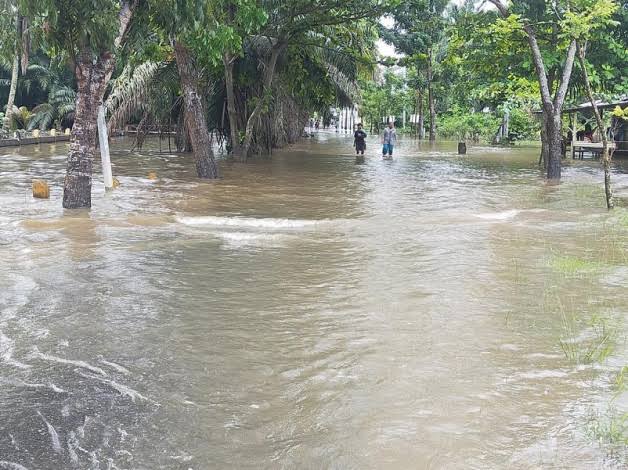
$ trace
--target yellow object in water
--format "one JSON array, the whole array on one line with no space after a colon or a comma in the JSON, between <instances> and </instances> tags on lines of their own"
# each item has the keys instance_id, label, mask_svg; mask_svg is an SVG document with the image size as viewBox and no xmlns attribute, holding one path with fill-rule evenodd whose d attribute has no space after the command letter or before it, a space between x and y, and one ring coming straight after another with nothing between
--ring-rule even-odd
<instances>
[{"instance_id":1,"label":"yellow object in water","mask_svg":"<svg viewBox=\"0 0 628 470\"><path fill-rule=\"evenodd\" d=\"M113 188L118 188L120 185L120 183L118 179L114 177L113 180Z\"/></svg>"},{"instance_id":2,"label":"yellow object in water","mask_svg":"<svg viewBox=\"0 0 628 470\"><path fill-rule=\"evenodd\" d=\"M50 191L49 186L46 181L40 180L32 180L32 189L33 197L43 199L48 199L50 196Z\"/></svg>"},{"instance_id":3,"label":"yellow object in water","mask_svg":"<svg viewBox=\"0 0 628 470\"><path fill-rule=\"evenodd\" d=\"M151 180L156 180L158 178L156 173L154 172L149 172L147 177Z\"/></svg>"}]
</instances>

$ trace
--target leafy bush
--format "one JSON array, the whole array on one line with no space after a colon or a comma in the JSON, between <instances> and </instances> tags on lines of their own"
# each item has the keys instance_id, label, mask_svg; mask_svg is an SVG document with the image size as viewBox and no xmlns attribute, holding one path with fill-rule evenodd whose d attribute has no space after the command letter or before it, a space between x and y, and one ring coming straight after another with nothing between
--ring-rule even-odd
<instances>
[{"instance_id":1,"label":"leafy bush","mask_svg":"<svg viewBox=\"0 0 628 470\"><path fill-rule=\"evenodd\" d=\"M470 140L492 142L502 122L503 113L486 112L465 112L455 109L450 113L440 117L438 129L441 136L447 138L461 140ZM539 139L539 122L532 114L521 108L513 108L510 110L509 131L510 141Z\"/></svg>"},{"instance_id":2,"label":"leafy bush","mask_svg":"<svg viewBox=\"0 0 628 470\"><path fill-rule=\"evenodd\" d=\"M531 113L521 108L514 108L510 110L509 136L512 141L521 140L538 140L540 131L540 123L538 119L534 117Z\"/></svg>"},{"instance_id":3,"label":"leafy bush","mask_svg":"<svg viewBox=\"0 0 628 470\"><path fill-rule=\"evenodd\" d=\"M460 140L482 140L490 142L497 131L502 120L492 113L485 113L479 112L475 113L463 112L457 110L452 113L441 117L438 132L442 137Z\"/></svg>"}]
</instances>

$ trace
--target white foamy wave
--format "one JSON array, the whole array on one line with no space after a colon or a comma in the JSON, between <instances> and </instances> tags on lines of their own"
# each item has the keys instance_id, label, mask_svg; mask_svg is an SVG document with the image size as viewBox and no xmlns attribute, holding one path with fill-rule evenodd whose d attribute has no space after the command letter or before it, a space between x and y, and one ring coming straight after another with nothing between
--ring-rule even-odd
<instances>
[{"instance_id":1,"label":"white foamy wave","mask_svg":"<svg viewBox=\"0 0 628 470\"><path fill-rule=\"evenodd\" d=\"M126 375L130 374L129 370L122 366L118 364L108 361L101 357L99 357L100 364L101 363L112 368L117 371Z\"/></svg>"},{"instance_id":2,"label":"white foamy wave","mask_svg":"<svg viewBox=\"0 0 628 470\"><path fill-rule=\"evenodd\" d=\"M38 410L38 414L42 419L46 425L50 436L53 450L58 453L61 453L62 450L58 434L54 427L46 420L42 414Z\"/></svg>"},{"instance_id":3,"label":"white foamy wave","mask_svg":"<svg viewBox=\"0 0 628 470\"><path fill-rule=\"evenodd\" d=\"M314 220L294 219L272 218L256 218L234 217L202 216L194 217L182 216L175 219L180 223L189 226L203 226L226 227L249 228L253 229L260 228L272 230L291 230L309 228L326 223L329 220Z\"/></svg>"},{"instance_id":4,"label":"white foamy wave","mask_svg":"<svg viewBox=\"0 0 628 470\"><path fill-rule=\"evenodd\" d=\"M81 368L86 369L104 376L107 376L107 373L102 369L98 367L92 365L84 361L72 360L62 358L46 354L40 352L37 347L34 347L32 352L30 356L33 358L37 358L43 360L69 365Z\"/></svg>"},{"instance_id":5,"label":"white foamy wave","mask_svg":"<svg viewBox=\"0 0 628 470\"><path fill-rule=\"evenodd\" d=\"M13 358L14 350L14 341L10 338L5 335L0 330L0 359L7 364L22 369L27 369L31 367L30 365L21 362Z\"/></svg>"},{"instance_id":6,"label":"white foamy wave","mask_svg":"<svg viewBox=\"0 0 628 470\"><path fill-rule=\"evenodd\" d=\"M4 383L18 387L22 387L36 389L49 389L56 393L67 393L65 390L52 383L45 384L41 383L29 383L17 380L4 380L0 379L0 383Z\"/></svg>"},{"instance_id":7,"label":"white foamy wave","mask_svg":"<svg viewBox=\"0 0 628 470\"><path fill-rule=\"evenodd\" d=\"M479 214L475 214L476 217L487 220L508 220L513 218L520 214L526 213L530 214L543 213L548 211L542 208L536 208L534 209L513 209L500 212L489 213Z\"/></svg>"},{"instance_id":8,"label":"white foamy wave","mask_svg":"<svg viewBox=\"0 0 628 470\"><path fill-rule=\"evenodd\" d=\"M129 397L133 403L136 399L147 400L147 398L138 392L125 385L119 383L112 380L106 379L96 375L88 374L84 373L81 371L77 371L78 374L86 378L96 380L100 382L109 386L114 389L123 396Z\"/></svg>"},{"instance_id":9,"label":"white foamy wave","mask_svg":"<svg viewBox=\"0 0 628 470\"><path fill-rule=\"evenodd\" d=\"M476 214L476 217L486 220L507 220L513 218L518 215L521 211L514 209L505 211L501 212L491 213L480 214Z\"/></svg>"},{"instance_id":10,"label":"white foamy wave","mask_svg":"<svg viewBox=\"0 0 628 470\"><path fill-rule=\"evenodd\" d=\"M21 465L16 463L3 460L0 460L0 469L7 470L28 470L27 468Z\"/></svg>"},{"instance_id":11,"label":"white foamy wave","mask_svg":"<svg viewBox=\"0 0 628 470\"><path fill-rule=\"evenodd\" d=\"M279 246L291 237L285 234L273 234L249 232L237 232L219 231L211 234L223 240L224 244L231 247L262 246Z\"/></svg>"}]
</instances>

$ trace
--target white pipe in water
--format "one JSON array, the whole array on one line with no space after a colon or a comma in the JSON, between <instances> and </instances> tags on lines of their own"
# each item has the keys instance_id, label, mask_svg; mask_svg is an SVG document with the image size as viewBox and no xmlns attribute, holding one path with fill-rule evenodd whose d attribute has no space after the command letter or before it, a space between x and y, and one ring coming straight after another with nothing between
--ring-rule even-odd
<instances>
[{"instance_id":1,"label":"white pipe in water","mask_svg":"<svg viewBox=\"0 0 628 470\"><path fill-rule=\"evenodd\" d=\"M104 183L106 189L113 189L113 180L107 131L105 116L105 109L103 105L100 105L98 111L98 116L97 120L98 128L98 133L101 156L102 168Z\"/></svg>"}]
</instances>

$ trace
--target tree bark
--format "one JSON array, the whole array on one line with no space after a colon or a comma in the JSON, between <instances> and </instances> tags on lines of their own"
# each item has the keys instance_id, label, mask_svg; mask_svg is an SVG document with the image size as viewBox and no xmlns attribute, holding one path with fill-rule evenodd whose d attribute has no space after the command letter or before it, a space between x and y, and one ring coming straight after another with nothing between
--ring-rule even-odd
<instances>
[{"instance_id":1,"label":"tree bark","mask_svg":"<svg viewBox=\"0 0 628 470\"><path fill-rule=\"evenodd\" d=\"M219 177L218 167L213 157L210 135L202 102L198 88L198 73L187 48L181 42L177 41L174 46L174 50L183 94L185 122L190 134L192 148L195 160L197 174L199 178L215 179Z\"/></svg>"},{"instance_id":2,"label":"tree bark","mask_svg":"<svg viewBox=\"0 0 628 470\"><path fill-rule=\"evenodd\" d=\"M271 87L274 76L277 61L278 57L284 46L282 43L277 43L272 48L270 57L265 64L265 68L263 78L262 96L258 97L258 100L252 112L247 121L245 133L245 138L241 156L244 161L250 156L254 130L256 124L262 113L271 93Z\"/></svg>"},{"instance_id":3,"label":"tree bark","mask_svg":"<svg viewBox=\"0 0 628 470\"><path fill-rule=\"evenodd\" d=\"M427 74L428 96L430 119L429 137L429 141L431 142L435 141L436 135L436 119L435 102L433 90L432 50L429 48L428 55Z\"/></svg>"},{"instance_id":4,"label":"tree bark","mask_svg":"<svg viewBox=\"0 0 628 470\"><path fill-rule=\"evenodd\" d=\"M78 57L75 70L75 74L77 82L77 94L74 124L72 130L64 184L63 207L69 209L91 207L92 170L97 138L97 122L98 108L102 103L106 87L113 71L115 60L111 53L104 53L95 60L89 48L85 47Z\"/></svg>"},{"instance_id":5,"label":"tree bark","mask_svg":"<svg viewBox=\"0 0 628 470\"><path fill-rule=\"evenodd\" d=\"M16 53L13 60L10 87L6 110L5 116L4 117L2 129L8 133L10 131L15 97L16 93L18 76L19 64L19 58L17 53Z\"/></svg>"},{"instance_id":6,"label":"tree bark","mask_svg":"<svg viewBox=\"0 0 628 470\"><path fill-rule=\"evenodd\" d=\"M87 43L81 49L77 58L74 71L77 82L77 92L74 124L72 130L64 184L63 207L68 209L83 208L91 208L91 192L93 159L96 147L98 108L102 103L107 84L111 77L115 63L115 55L111 52L104 52L96 57ZM135 8L140 0L122 0L119 16L119 32L114 41L114 48L118 49L125 37Z\"/></svg>"},{"instance_id":7,"label":"tree bark","mask_svg":"<svg viewBox=\"0 0 628 470\"><path fill-rule=\"evenodd\" d=\"M547 170L548 160L549 160L548 155L548 141L545 122L545 112L542 115L542 125L540 126L541 148L541 152L539 158L539 166Z\"/></svg>"},{"instance_id":8,"label":"tree bark","mask_svg":"<svg viewBox=\"0 0 628 470\"><path fill-rule=\"evenodd\" d=\"M236 108L236 104L234 86L234 78L233 74L235 58L230 53L226 52L223 55L223 62L225 70L225 82L227 98L227 110L230 128L231 148L232 155L239 155L241 151L240 139L238 125L238 118Z\"/></svg>"},{"instance_id":9,"label":"tree bark","mask_svg":"<svg viewBox=\"0 0 628 470\"><path fill-rule=\"evenodd\" d=\"M418 109L418 138L422 141L425 137L424 116L424 104L423 91L418 89L418 101L417 105Z\"/></svg>"},{"instance_id":10,"label":"tree bark","mask_svg":"<svg viewBox=\"0 0 628 470\"><path fill-rule=\"evenodd\" d=\"M561 114L564 101L571 76L576 50L576 43L573 39L569 46L558 88L552 100L550 85L542 55L533 27L529 24L524 24L523 28L526 34L539 84L543 109L543 114L545 141L542 140L542 153L541 158L547 162L547 178L551 180L559 180L561 176L562 142ZM510 14L507 6L499 0L488 0L494 4L502 16L507 18Z\"/></svg>"},{"instance_id":11,"label":"tree bark","mask_svg":"<svg viewBox=\"0 0 628 470\"><path fill-rule=\"evenodd\" d=\"M583 75L586 92L593 109L598 129L601 135L603 145L602 152L602 162L604 171L605 193L607 208L611 210L614 206L614 202L611 183L611 160L612 156L610 152L608 138L605 131L603 122L593 94L585 62L585 49L581 44L577 44L578 54L578 59Z\"/></svg>"},{"instance_id":12,"label":"tree bark","mask_svg":"<svg viewBox=\"0 0 628 470\"><path fill-rule=\"evenodd\" d=\"M562 125L560 111L556 114L544 113L544 121L546 140L547 164L547 179L557 181L561 179L562 142Z\"/></svg>"}]
</instances>

